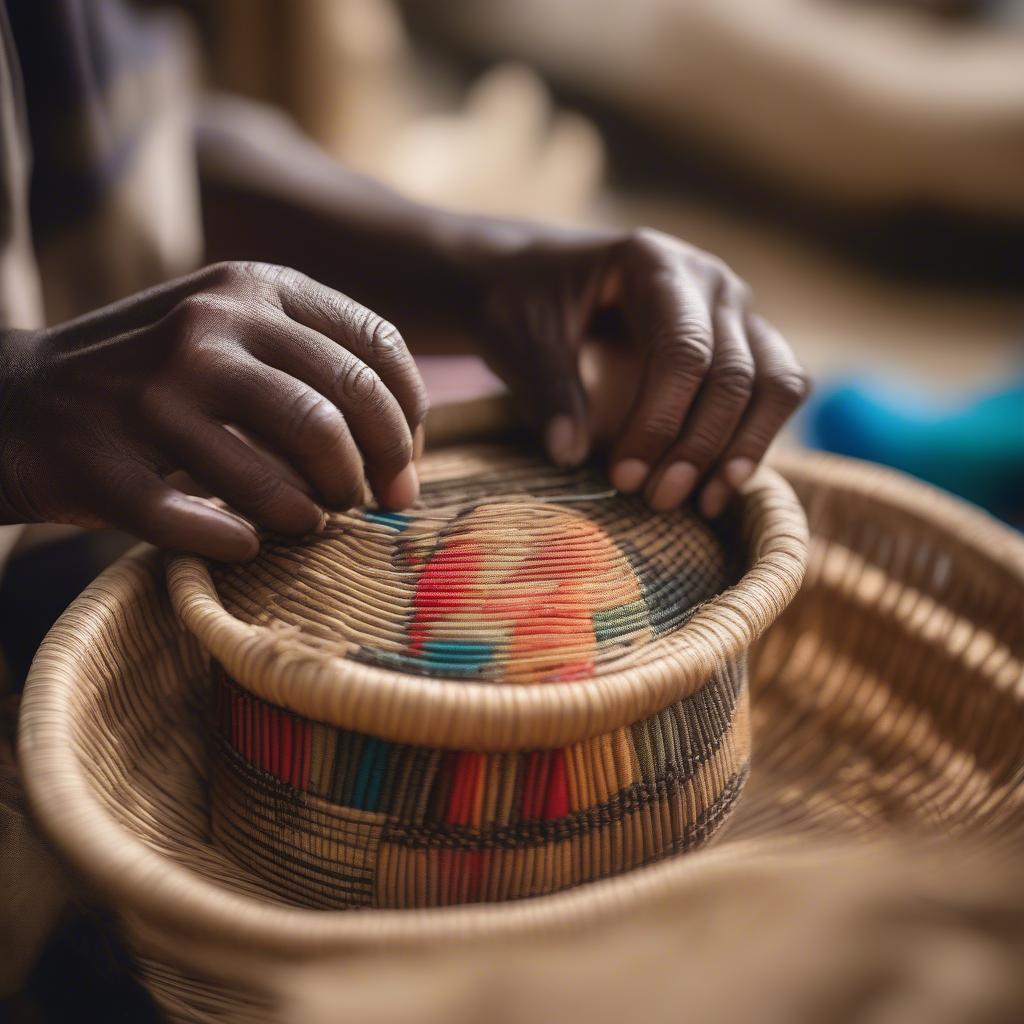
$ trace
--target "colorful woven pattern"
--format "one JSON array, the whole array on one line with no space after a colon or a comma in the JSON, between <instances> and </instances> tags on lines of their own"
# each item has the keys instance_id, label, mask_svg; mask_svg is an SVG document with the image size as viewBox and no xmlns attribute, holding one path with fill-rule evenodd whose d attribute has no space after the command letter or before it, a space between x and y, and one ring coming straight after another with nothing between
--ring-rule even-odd
<instances>
[{"instance_id":1,"label":"colorful woven pattern","mask_svg":"<svg viewBox=\"0 0 1024 1024\"><path fill-rule=\"evenodd\" d=\"M746 774L749 749L744 659L740 657L659 713L566 746L543 749L459 749L395 742L296 714L255 695L217 669L217 754L212 786L214 834L234 855L294 902L320 907L419 907L539 895L613 874L698 845L714 832L736 800ZM733 581L723 544L708 526L687 511L655 516L637 499L614 495L595 474L558 472L530 456L503 450L435 456L423 466L423 496L417 508L403 515L366 509L333 516L324 533L298 544L270 539L255 564L216 569L216 589L226 608L242 621L276 630L285 644L293 637L365 670L511 686L580 683L628 670L642 672L697 608Z\"/></svg>"},{"instance_id":2,"label":"colorful woven pattern","mask_svg":"<svg viewBox=\"0 0 1024 1024\"><path fill-rule=\"evenodd\" d=\"M699 845L714 833L734 804L748 771L749 737L746 690L739 669L712 680L695 695L644 721L564 749L490 754L399 745L306 720L249 695L221 673L217 694L221 744L213 781L215 833L238 860L267 879L289 902L321 907L419 907L540 895L620 872Z\"/></svg>"}]
</instances>

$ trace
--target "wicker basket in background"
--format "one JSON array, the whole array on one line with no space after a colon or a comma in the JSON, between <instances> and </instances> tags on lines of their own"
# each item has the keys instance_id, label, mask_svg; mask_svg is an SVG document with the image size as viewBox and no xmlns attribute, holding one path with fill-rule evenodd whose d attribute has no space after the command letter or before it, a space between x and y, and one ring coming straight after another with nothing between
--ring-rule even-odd
<instances>
[{"instance_id":1,"label":"wicker basket in background","mask_svg":"<svg viewBox=\"0 0 1024 1024\"><path fill-rule=\"evenodd\" d=\"M214 658L215 698L211 778L212 834L238 862L261 876L279 897L300 906L412 908L538 896L615 874L697 847L716 834L737 801L750 767L746 650L795 593L803 573L803 518L785 484L768 472L746 491L733 521L716 532L690 511L654 515L639 498L616 495L595 471L564 472L513 446L454 447L423 459L421 500L405 515L366 509L331 516L323 533L299 541L269 538L255 563L222 567L184 556L169 564L170 595L183 621Z\"/></svg>"}]
</instances>

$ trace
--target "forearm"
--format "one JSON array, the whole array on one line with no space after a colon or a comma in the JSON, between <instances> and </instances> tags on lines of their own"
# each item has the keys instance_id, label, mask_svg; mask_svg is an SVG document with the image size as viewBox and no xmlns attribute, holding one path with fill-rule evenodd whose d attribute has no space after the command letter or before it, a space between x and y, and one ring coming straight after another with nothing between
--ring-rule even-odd
<instances>
[{"instance_id":1,"label":"forearm","mask_svg":"<svg viewBox=\"0 0 1024 1024\"><path fill-rule=\"evenodd\" d=\"M483 274L496 252L514 250L527 241L527 226L441 211L407 200L371 179L344 168L301 133L285 116L240 99L215 99L202 108L197 125L197 145L208 260L245 259L289 265L348 294L397 325L412 347L464 347L471 341L477 319Z\"/></svg>"}]
</instances>

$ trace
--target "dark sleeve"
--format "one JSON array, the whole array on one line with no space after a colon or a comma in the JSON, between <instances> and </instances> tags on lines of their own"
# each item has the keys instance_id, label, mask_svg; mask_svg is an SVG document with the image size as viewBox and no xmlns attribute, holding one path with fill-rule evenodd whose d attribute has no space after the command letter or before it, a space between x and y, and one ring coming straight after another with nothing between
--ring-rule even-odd
<instances>
[{"instance_id":1,"label":"dark sleeve","mask_svg":"<svg viewBox=\"0 0 1024 1024\"><path fill-rule=\"evenodd\" d=\"M22 79L18 56L6 6L0 3L0 327L37 327L43 322L38 274L33 253L29 215L29 184L31 168L31 153Z\"/></svg>"}]
</instances>

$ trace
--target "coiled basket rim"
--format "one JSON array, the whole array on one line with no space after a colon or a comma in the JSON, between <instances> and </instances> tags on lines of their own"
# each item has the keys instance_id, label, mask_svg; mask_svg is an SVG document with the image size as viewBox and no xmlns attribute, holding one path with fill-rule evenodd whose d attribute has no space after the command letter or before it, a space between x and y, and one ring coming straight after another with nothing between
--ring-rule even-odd
<instances>
[{"instance_id":1,"label":"coiled basket rim","mask_svg":"<svg viewBox=\"0 0 1024 1024\"><path fill-rule=\"evenodd\" d=\"M35 819L74 870L165 949L184 948L175 940L188 938L191 958L201 964L209 951L229 949L240 955L281 957L297 963L316 955L429 943L478 935L509 934L578 927L665 892L681 877L697 873L703 880L742 856L742 846L717 846L695 858L684 857L558 894L499 905L482 904L421 910L317 911L274 904L229 890L145 842L97 793L103 782L82 759L78 738L83 730L108 729L109 722L82 720L82 669L109 640L124 602L137 599L144 582L154 574L157 551L142 544L100 575L65 611L43 643L30 671L21 707L18 742L19 764ZM906 516L915 523L927 522L976 560L980 571L1001 573L1016 584L1024 585L1024 539L977 508L891 470L835 456L800 453L772 459L788 478L824 484L839 495L872 496L880 520ZM805 843L798 834L785 841L789 847Z\"/></svg>"},{"instance_id":2,"label":"coiled basket rim","mask_svg":"<svg viewBox=\"0 0 1024 1024\"><path fill-rule=\"evenodd\" d=\"M692 617L664 641L665 652L645 663L588 679L531 686L412 675L339 657L293 634L241 621L224 608L205 560L182 554L167 559L167 582L172 603L183 624L238 683L260 698L310 719L395 742L447 749L473 749L494 752L560 747L605 734L656 713L697 690L719 666L742 655L778 617L799 589L806 567L808 547L807 519L792 489L776 472L762 467L739 492L739 527L746 544L748 563L737 583L699 607Z\"/></svg>"}]
</instances>

